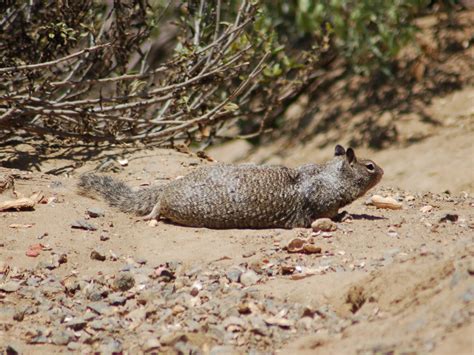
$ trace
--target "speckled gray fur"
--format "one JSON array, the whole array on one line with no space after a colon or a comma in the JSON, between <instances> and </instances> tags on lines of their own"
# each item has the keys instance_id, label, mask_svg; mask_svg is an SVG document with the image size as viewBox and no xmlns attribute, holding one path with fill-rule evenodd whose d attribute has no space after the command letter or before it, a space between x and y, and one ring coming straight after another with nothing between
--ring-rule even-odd
<instances>
[{"instance_id":1,"label":"speckled gray fur","mask_svg":"<svg viewBox=\"0 0 474 355\"><path fill-rule=\"evenodd\" d=\"M139 215L149 214L149 217L162 217L181 225L214 228L280 228L309 227L314 219L322 217L334 217L340 208L356 200L379 182L384 171L371 160L357 160L351 147L347 151L338 145L333 159L323 164L307 164L294 169L279 166L257 165L250 164L236 165L218 164L199 168L184 177L159 186L134 191L124 184L109 177L90 174L81 176L78 185L81 191L86 194L99 193L113 206L120 208L123 212L134 212Z\"/></svg>"}]
</instances>

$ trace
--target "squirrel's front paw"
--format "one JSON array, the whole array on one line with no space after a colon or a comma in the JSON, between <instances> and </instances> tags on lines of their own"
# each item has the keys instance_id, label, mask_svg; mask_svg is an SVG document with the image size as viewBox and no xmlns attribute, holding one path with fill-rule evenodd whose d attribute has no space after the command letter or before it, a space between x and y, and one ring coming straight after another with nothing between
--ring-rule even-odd
<instances>
[{"instance_id":1,"label":"squirrel's front paw","mask_svg":"<svg viewBox=\"0 0 474 355\"><path fill-rule=\"evenodd\" d=\"M353 218L351 214L346 211L343 211L339 213L332 219L336 222L344 222L348 220L352 220Z\"/></svg>"}]
</instances>

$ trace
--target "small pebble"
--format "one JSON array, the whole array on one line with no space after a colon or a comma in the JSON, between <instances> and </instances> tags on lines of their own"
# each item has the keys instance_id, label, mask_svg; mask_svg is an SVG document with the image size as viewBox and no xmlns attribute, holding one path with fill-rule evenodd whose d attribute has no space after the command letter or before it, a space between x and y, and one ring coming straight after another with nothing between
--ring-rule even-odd
<instances>
[{"instance_id":1,"label":"small pebble","mask_svg":"<svg viewBox=\"0 0 474 355\"><path fill-rule=\"evenodd\" d=\"M312 327L313 321L314 320L310 317L304 316L306 317L303 317L296 322L296 327L303 330L310 330Z\"/></svg>"},{"instance_id":2,"label":"small pebble","mask_svg":"<svg viewBox=\"0 0 474 355\"><path fill-rule=\"evenodd\" d=\"M88 308L100 315L101 314L102 314L106 311L108 307L106 303L102 301L95 301L97 302L92 302L87 305Z\"/></svg>"},{"instance_id":3,"label":"small pebble","mask_svg":"<svg viewBox=\"0 0 474 355\"><path fill-rule=\"evenodd\" d=\"M185 311L187 309L181 305L177 304L179 305L175 305L172 309L172 313L173 315L177 315Z\"/></svg>"},{"instance_id":4,"label":"small pebble","mask_svg":"<svg viewBox=\"0 0 474 355\"><path fill-rule=\"evenodd\" d=\"M113 288L117 290L124 291L126 291L132 288L135 284L135 280L132 274L130 273L122 273L117 277L116 277L113 283Z\"/></svg>"},{"instance_id":5,"label":"small pebble","mask_svg":"<svg viewBox=\"0 0 474 355\"><path fill-rule=\"evenodd\" d=\"M152 227L156 227L158 225L158 221L155 219L151 219L148 223L148 225Z\"/></svg>"},{"instance_id":6,"label":"small pebble","mask_svg":"<svg viewBox=\"0 0 474 355\"><path fill-rule=\"evenodd\" d=\"M307 254L316 254L321 253L322 250L321 247L318 247L312 244L305 244L303 248L303 251Z\"/></svg>"},{"instance_id":7,"label":"small pebble","mask_svg":"<svg viewBox=\"0 0 474 355\"><path fill-rule=\"evenodd\" d=\"M122 353L123 349L122 345L119 341L114 339L110 339L109 341L100 345L99 349L98 349L100 353L107 354L115 354Z\"/></svg>"},{"instance_id":8,"label":"small pebble","mask_svg":"<svg viewBox=\"0 0 474 355\"><path fill-rule=\"evenodd\" d=\"M77 342L69 342L67 345L68 350L72 351L76 351L80 350L81 346L81 344Z\"/></svg>"},{"instance_id":9,"label":"small pebble","mask_svg":"<svg viewBox=\"0 0 474 355\"><path fill-rule=\"evenodd\" d=\"M140 265L145 265L147 264L147 260L144 258L138 258L137 260L136 258L136 263Z\"/></svg>"},{"instance_id":10,"label":"small pebble","mask_svg":"<svg viewBox=\"0 0 474 355\"><path fill-rule=\"evenodd\" d=\"M20 307L18 308L17 308L13 316L13 320L21 322L24 318L27 310L26 309L25 307Z\"/></svg>"},{"instance_id":11,"label":"small pebble","mask_svg":"<svg viewBox=\"0 0 474 355\"><path fill-rule=\"evenodd\" d=\"M50 260L42 260L37 264L37 268L40 269L45 269L52 270L56 268L56 267L60 265L53 262Z\"/></svg>"},{"instance_id":12,"label":"small pebble","mask_svg":"<svg viewBox=\"0 0 474 355\"><path fill-rule=\"evenodd\" d=\"M151 350L156 350L160 348L160 343L157 338L150 338L146 340L142 347L142 350L146 352L153 351Z\"/></svg>"},{"instance_id":13,"label":"small pebble","mask_svg":"<svg viewBox=\"0 0 474 355\"><path fill-rule=\"evenodd\" d=\"M210 351L210 355L223 355L234 354L238 354L241 352L231 345L216 345L218 346L214 346Z\"/></svg>"},{"instance_id":14,"label":"small pebble","mask_svg":"<svg viewBox=\"0 0 474 355\"><path fill-rule=\"evenodd\" d=\"M252 270L249 270L245 272L240 276L240 283L241 283L245 286L250 286L257 283L259 281L260 277Z\"/></svg>"},{"instance_id":15,"label":"small pebble","mask_svg":"<svg viewBox=\"0 0 474 355\"><path fill-rule=\"evenodd\" d=\"M122 166L127 166L129 162L128 159L124 158L120 158L122 159L117 159L117 162Z\"/></svg>"},{"instance_id":16,"label":"small pebble","mask_svg":"<svg viewBox=\"0 0 474 355\"><path fill-rule=\"evenodd\" d=\"M60 331L53 333L53 334L51 338L51 342L56 345L66 345L70 342L71 336L68 332L64 331Z\"/></svg>"},{"instance_id":17,"label":"small pebble","mask_svg":"<svg viewBox=\"0 0 474 355\"><path fill-rule=\"evenodd\" d=\"M429 205L425 205L427 206L424 206L420 208L420 212L424 213L428 213L432 211L433 210L433 206Z\"/></svg>"},{"instance_id":18,"label":"small pebble","mask_svg":"<svg viewBox=\"0 0 474 355\"><path fill-rule=\"evenodd\" d=\"M74 229L81 229L90 231L94 231L98 229L92 224L86 221L81 219L82 220L78 220L71 224L71 227Z\"/></svg>"},{"instance_id":19,"label":"small pebble","mask_svg":"<svg viewBox=\"0 0 474 355\"><path fill-rule=\"evenodd\" d=\"M105 261L106 259L106 258L105 254L95 249L91 252L90 257L92 260Z\"/></svg>"},{"instance_id":20,"label":"small pebble","mask_svg":"<svg viewBox=\"0 0 474 355\"><path fill-rule=\"evenodd\" d=\"M42 235L37 236L37 239L40 240L48 236L48 233L46 232L44 233L40 234Z\"/></svg>"},{"instance_id":21,"label":"small pebble","mask_svg":"<svg viewBox=\"0 0 474 355\"><path fill-rule=\"evenodd\" d=\"M33 244L35 245L30 245L25 253L26 256L31 257L38 257L43 249L43 245L41 244Z\"/></svg>"},{"instance_id":22,"label":"small pebble","mask_svg":"<svg viewBox=\"0 0 474 355\"><path fill-rule=\"evenodd\" d=\"M68 254L63 253L59 255L57 260L59 264L62 264L67 263L68 260L67 255Z\"/></svg>"},{"instance_id":23,"label":"small pebble","mask_svg":"<svg viewBox=\"0 0 474 355\"><path fill-rule=\"evenodd\" d=\"M254 251L249 251L251 252L247 252L243 254L242 253L242 257L247 258L252 256L256 254L256 252Z\"/></svg>"},{"instance_id":24,"label":"small pebble","mask_svg":"<svg viewBox=\"0 0 474 355\"><path fill-rule=\"evenodd\" d=\"M77 331L83 329L87 324L87 323L83 318L77 317L79 318L70 319L70 320L66 322L66 326L72 329Z\"/></svg>"},{"instance_id":25,"label":"small pebble","mask_svg":"<svg viewBox=\"0 0 474 355\"><path fill-rule=\"evenodd\" d=\"M126 303L127 299L127 298L116 293L114 294L109 295L108 299L107 299L109 304L112 305L116 306L119 305L123 305Z\"/></svg>"},{"instance_id":26,"label":"small pebble","mask_svg":"<svg viewBox=\"0 0 474 355\"><path fill-rule=\"evenodd\" d=\"M445 222L449 221L452 222L456 222L458 220L459 216L457 214L453 214L449 213L440 218L439 222Z\"/></svg>"},{"instance_id":27,"label":"small pebble","mask_svg":"<svg viewBox=\"0 0 474 355\"><path fill-rule=\"evenodd\" d=\"M379 195L375 195L370 198L370 200L371 204L378 208L389 209L397 210L402 208L402 204L392 197L383 197Z\"/></svg>"},{"instance_id":28,"label":"small pebble","mask_svg":"<svg viewBox=\"0 0 474 355\"><path fill-rule=\"evenodd\" d=\"M286 250L290 253L298 253L303 251L303 248L307 241L301 238L292 238L288 243L286 247Z\"/></svg>"},{"instance_id":29,"label":"small pebble","mask_svg":"<svg viewBox=\"0 0 474 355\"><path fill-rule=\"evenodd\" d=\"M318 218L320 219L316 219L311 225L311 227L315 233L321 231L326 232L335 231L337 228L337 226L331 219L327 218Z\"/></svg>"},{"instance_id":30,"label":"small pebble","mask_svg":"<svg viewBox=\"0 0 474 355\"><path fill-rule=\"evenodd\" d=\"M195 282L192 286L191 294L193 297L197 296L198 293L203 289L203 285L199 282Z\"/></svg>"},{"instance_id":31,"label":"small pebble","mask_svg":"<svg viewBox=\"0 0 474 355\"><path fill-rule=\"evenodd\" d=\"M116 255L112 250L109 250L110 258L110 260L115 261L119 260L118 259L117 253ZM131 267L129 266L128 266L129 268Z\"/></svg>"},{"instance_id":32,"label":"small pebble","mask_svg":"<svg viewBox=\"0 0 474 355\"><path fill-rule=\"evenodd\" d=\"M281 269L282 275L290 275L294 273L296 269L294 265L281 265Z\"/></svg>"},{"instance_id":33,"label":"small pebble","mask_svg":"<svg viewBox=\"0 0 474 355\"><path fill-rule=\"evenodd\" d=\"M394 227L390 227L388 230L387 234L391 237L398 237L399 235L399 234Z\"/></svg>"},{"instance_id":34,"label":"small pebble","mask_svg":"<svg viewBox=\"0 0 474 355\"><path fill-rule=\"evenodd\" d=\"M0 285L0 291L2 291L8 293L15 292L20 288L20 284L19 282L9 281L5 283Z\"/></svg>"},{"instance_id":35,"label":"small pebble","mask_svg":"<svg viewBox=\"0 0 474 355\"><path fill-rule=\"evenodd\" d=\"M102 217L105 216L105 211L100 208L94 207L90 207L92 208L88 208L87 211L86 210L88 216L92 218Z\"/></svg>"},{"instance_id":36,"label":"small pebble","mask_svg":"<svg viewBox=\"0 0 474 355\"><path fill-rule=\"evenodd\" d=\"M233 267L226 273L226 277L232 282L239 282L241 276L243 272L242 268L238 267Z\"/></svg>"},{"instance_id":37,"label":"small pebble","mask_svg":"<svg viewBox=\"0 0 474 355\"><path fill-rule=\"evenodd\" d=\"M462 297L463 301L466 303L471 303L474 299L474 287L472 286L465 291Z\"/></svg>"}]
</instances>

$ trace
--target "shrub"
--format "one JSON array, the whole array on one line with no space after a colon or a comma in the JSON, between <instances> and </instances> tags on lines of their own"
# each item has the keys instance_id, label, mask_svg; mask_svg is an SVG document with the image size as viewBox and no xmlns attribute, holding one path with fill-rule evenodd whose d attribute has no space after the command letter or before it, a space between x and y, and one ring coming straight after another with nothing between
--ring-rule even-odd
<instances>
[{"instance_id":1,"label":"shrub","mask_svg":"<svg viewBox=\"0 0 474 355\"><path fill-rule=\"evenodd\" d=\"M166 142L204 140L209 144L213 136L221 136L221 130L225 125L238 123L242 134L253 136L262 132L267 123L275 124L283 109L303 91L313 79L314 72L321 69L336 56L343 56L351 62L355 70L366 73L379 69L388 70L388 65L406 41L410 40L414 29L410 22L425 0L399 0L393 3L376 0L351 1L331 0L316 2L305 0L248 1L194 0L182 3L137 0L106 2L87 0L67 2L17 0L2 3L0 42L0 134L24 133L29 136L50 134L65 139L98 142L141 142L160 146Z\"/></svg>"}]
</instances>

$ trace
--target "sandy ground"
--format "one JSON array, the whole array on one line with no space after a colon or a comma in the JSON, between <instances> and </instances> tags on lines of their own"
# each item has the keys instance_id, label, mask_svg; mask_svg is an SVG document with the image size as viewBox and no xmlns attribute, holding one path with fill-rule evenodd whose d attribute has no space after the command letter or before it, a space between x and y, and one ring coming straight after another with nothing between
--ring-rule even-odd
<instances>
[{"instance_id":1,"label":"sandy ground","mask_svg":"<svg viewBox=\"0 0 474 355\"><path fill-rule=\"evenodd\" d=\"M379 210L364 204L365 197L348 207L354 219L337 224L338 229L328 235L317 235L306 229L282 230L213 230L175 226L162 221L155 226L110 208L103 202L76 195L75 188L76 175L65 177L1 169L16 176L16 190L26 196L38 190L54 200L47 204L39 204L31 211L0 213L0 278L0 350L10 346L21 353L143 351L168 352L197 350L215 354L247 351L292 353L357 354L405 353L471 354L473 349L474 245L474 198L469 193L437 194L400 190L383 181L372 193L394 196L403 203L403 210ZM113 174L134 186L158 183L178 177L207 162L189 155L166 150L123 153L130 163ZM290 240L300 237L322 249L318 254L291 254L284 248ZM126 290L117 290L113 283L125 272L135 278L135 286ZM383 166L391 183L392 167L402 166L401 153ZM70 227L78 220L85 220L98 228L94 232ZM24 253L38 242L45 246L38 257L29 257ZM250 274L250 280L232 279L232 269ZM99 207L105 213L102 217L90 218L86 210ZM84 164L77 173L91 170L100 164L100 160ZM169 279L157 278L164 266L174 275ZM105 261L92 259L93 251L105 257ZM107 311L91 312L97 302ZM406 176L415 167L414 163L405 165ZM72 278L78 282L74 292L68 282ZM13 199L8 191L1 194L2 200ZM64 165L64 160L50 160L48 164ZM90 290L101 286L100 297ZM68 261L57 262L65 254ZM454 221L442 220L448 214Z\"/></svg>"}]
</instances>

